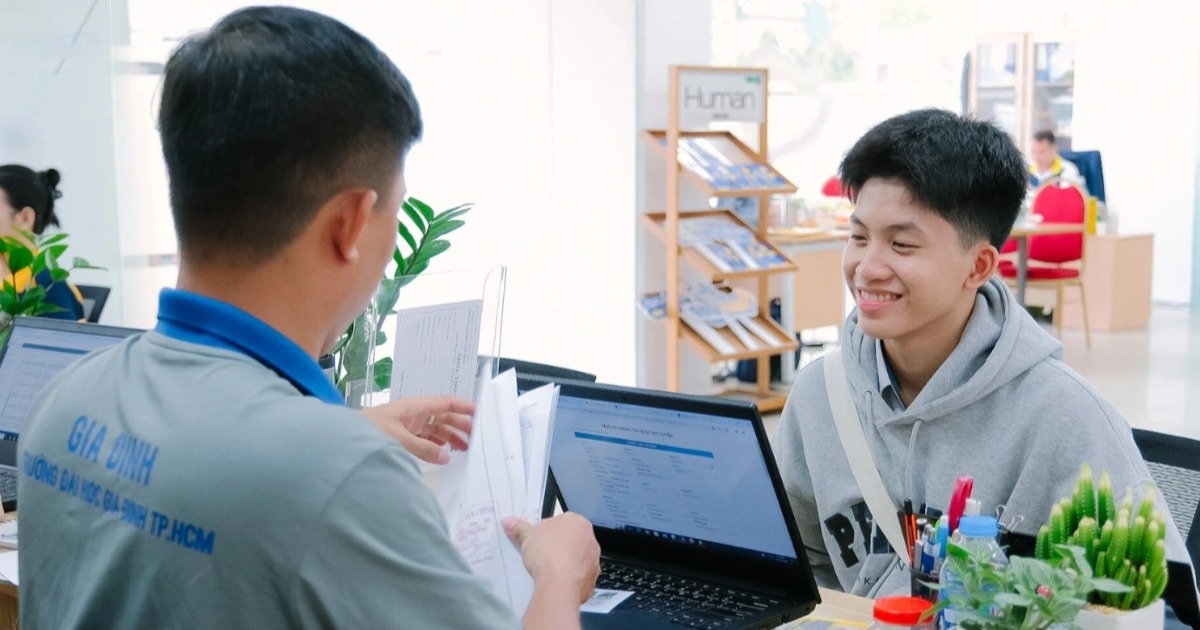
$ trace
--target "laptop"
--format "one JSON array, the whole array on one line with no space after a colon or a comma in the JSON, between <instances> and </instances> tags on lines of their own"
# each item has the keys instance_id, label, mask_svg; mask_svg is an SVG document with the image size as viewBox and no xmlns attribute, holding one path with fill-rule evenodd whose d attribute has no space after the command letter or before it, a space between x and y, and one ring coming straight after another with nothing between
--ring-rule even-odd
<instances>
[{"instance_id":1,"label":"laptop","mask_svg":"<svg viewBox=\"0 0 1200 630\"><path fill-rule=\"evenodd\" d=\"M90 352L112 346L140 330L45 318L18 317L13 320L10 334L0 353L0 494L5 512L16 509L18 456L17 440L24 427L32 406L48 382L66 367Z\"/></svg>"},{"instance_id":2,"label":"laptop","mask_svg":"<svg viewBox=\"0 0 1200 630\"><path fill-rule=\"evenodd\" d=\"M551 447L550 472L562 507L591 520L601 549L602 565L598 588L632 593L608 612L583 612L584 629L631 628L770 628L810 613L821 600L756 406L747 402L559 380L560 389ZM523 392L545 384L546 380L522 376L518 385Z\"/></svg>"}]
</instances>

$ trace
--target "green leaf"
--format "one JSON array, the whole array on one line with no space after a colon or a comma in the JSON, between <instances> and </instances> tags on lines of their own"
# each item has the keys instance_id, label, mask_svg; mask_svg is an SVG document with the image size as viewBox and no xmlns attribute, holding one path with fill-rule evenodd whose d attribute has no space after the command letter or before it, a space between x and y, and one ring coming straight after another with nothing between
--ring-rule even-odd
<instances>
[{"instance_id":1,"label":"green leaf","mask_svg":"<svg viewBox=\"0 0 1200 630\"><path fill-rule=\"evenodd\" d=\"M376 296L377 310L377 322L381 322L386 315L392 312L398 300L401 283L395 278L386 278L382 280Z\"/></svg>"},{"instance_id":2,"label":"green leaf","mask_svg":"<svg viewBox=\"0 0 1200 630\"><path fill-rule=\"evenodd\" d=\"M402 207L405 213L414 224L416 225L420 232L424 233L427 230L425 222L422 217L420 212L410 203L411 199L405 201Z\"/></svg>"},{"instance_id":3,"label":"green leaf","mask_svg":"<svg viewBox=\"0 0 1200 630\"><path fill-rule=\"evenodd\" d=\"M0 254L6 254L9 247L10 237L0 237Z\"/></svg>"},{"instance_id":4,"label":"green leaf","mask_svg":"<svg viewBox=\"0 0 1200 630\"><path fill-rule=\"evenodd\" d=\"M67 245L63 244L44 248L41 251L45 253L50 258L56 261L64 254L68 247Z\"/></svg>"},{"instance_id":5,"label":"green leaf","mask_svg":"<svg viewBox=\"0 0 1200 630\"><path fill-rule=\"evenodd\" d=\"M23 246L11 246L8 253L8 259L7 263L10 271L14 273L24 269L30 268L34 260L34 254L27 248Z\"/></svg>"},{"instance_id":6,"label":"green leaf","mask_svg":"<svg viewBox=\"0 0 1200 630\"><path fill-rule=\"evenodd\" d=\"M65 233L57 233L55 234L38 239L36 245L39 249L43 249L51 245L64 241L69 235Z\"/></svg>"},{"instance_id":7,"label":"green leaf","mask_svg":"<svg viewBox=\"0 0 1200 630\"><path fill-rule=\"evenodd\" d=\"M382 391L391 387L391 379L393 368L393 359L390 357L384 357L375 363L373 369L373 380L377 391Z\"/></svg>"},{"instance_id":8,"label":"green leaf","mask_svg":"<svg viewBox=\"0 0 1200 630\"><path fill-rule=\"evenodd\" d=\"M409 197L408 200L420 213L427 222L432 222L435 216L433 209L422 201L414 197Z\"/></svg>"},{"instance_id":9,"label":"green leaf","mask_svg":"<svg viewBox=\"0 0 1200 630\"><path fill-rule=\"evenodd\" d=\"M1011 593L996 593L994 599L996 603L1006 606L1019 607L1028 607L1034 604L1033 597L1024 596Z\"/></svg>"},{"instance_id":10,"label":"green leaf","mask_svg":"<svg viewBox=\"0 0 1200 630\"><path fill-rule=\"evenodd\" d=\"M57 312L66 310L57 305L46 302L41 302L34 305L29 312L35 316Z\"/></svg>"},{"instance_id":11,"label":"green leaf","mask_svg":"<svg viewBox=\"0 0 1200 630\"><path fill-rule=\"evenodd\" d=\"M45 252L41 252L35 256L30 269L31 276L35 278L44 270L49 266L52 261L48 259Z\"/></svg>"},{"instance_id":12,"label":"green leaf","mask_svg":"<svg viewBox=\"0 0 1200 630\"><path fill-rule=\"evenodd\" d=\"M1132 589L1128 586L1111 578L1096 578L1092 581L1096 591L1103 593L1127 593Z\"/></svg>"},{"instance_id":13,"label":"green leaf","mask_svg":"<svg viewBox=\"0 0 1200 630\"><path fill-rule=\"evenodd\" d=\"M458 229L464 226L465 222L461 220L453 220L432 225L425 236L426 240L435 239Z\"/></svg>"},{"instance_id":14,"label":"green leaf","mask_svg":"<svg viewBox=\"0 0 1200 630\"><path fill-rule=\"evenodd\" d=\"M65 281L69 277L69 273L67 270L59 268L55 268L50 270L50 274L52 281L56 283Z\"/></svg>"},{"instance_id":15,"label":"green leaf","mask_svg":"<svg viewBox=\"0 0 1200 630\"><path fill-rule=\"evenodd\" d=\"M400 235L409 247L410 251L416 251L418 247L417 241L404 223L400 222L398 225L398 231Z\"/></svg>"},{"instance_id":16,"label":"green leaf","mask_svg":"<svg viewBox=\"0 0 1200 630\"><path fill-rule=\"evenodd\" d=\"M427 269L429 265L429 260L426 259L415 263L408 271L406 277L415 279L416 276Z\"/></svg>"},{"instance_id":17,"label":"green leaf","mask_svg":"<svg viewBox=\"0 0 1200 630\"><path fill-rule=\"evenodd\" d=\"M417 254L415 263L428 262L434 257L444 252L450 248L450 242L443 240L434 240L423 245Z\"/></svg>"},{"instance_id":18,"label":"green leaf","mask_svg":"<svg viewBox=\"0 0 1200 630\"><path fill-rule=\"evenodd\" d=\"M444 211L436 215L431 223L434 224L450 220L462 215L469 211L474 207L474 203L466 203L461 205Z\"/></svg>"},{"instance_id":19,"label":"green leaf","mask_svg":"<svg viewBox=\"0 0 1200 630\"><path fill-rule=\"evenodd\" d=\"M378 347L383 345L387 342L388 338L386 334L383 330L377 330L375 337L375 346Z\"/></svg>"},{"instance_id":20,"label":"green leaf","mask_svg":"<svg viewBox=\"0 0 1200 630\"><path fill-rule=\"evenodd\" d=\"M71 264L71 270L81 269L106 270L104 267L94 265L85 259L80 257L73 257Z\"/></svg>"}]
</instances>

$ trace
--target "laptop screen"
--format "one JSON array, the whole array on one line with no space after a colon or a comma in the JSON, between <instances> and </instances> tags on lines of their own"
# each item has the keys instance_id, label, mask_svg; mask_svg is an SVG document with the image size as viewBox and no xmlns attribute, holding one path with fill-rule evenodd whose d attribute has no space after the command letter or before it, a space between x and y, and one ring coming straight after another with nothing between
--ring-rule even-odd
<instances>
[{"instance_id":1,"label":"laptop screen","mask_svg":"<svg viewBox=\"0 0 1200 630\"><path fill-rule=\"evenodd\" d=\"M23 428L33 403L50 380L69 365L90 352L112 346L137 330L49 319L17 318L0 357L0 441L15 441ZM11 464L4 452L0 452L0 464Z\"/></svg>"},{"instance_id":2,"label":"laptop screen","mask_svg":"<svg viewBox=\"0 0 1200 630\"><path fill-rule=\"evenodd\" d=\"M747 555L778 562L794 562L798 554L780 504L756 429L757 412L745 404L714 401L688 407L673 403L675 396L663 393L657 402L654 393L633 398L603 395L604 389L572 388L563 389L558 403L551 453L551 468L565 507L590 519L596 526L692 546Z\"/></svg>"}]
</instances>

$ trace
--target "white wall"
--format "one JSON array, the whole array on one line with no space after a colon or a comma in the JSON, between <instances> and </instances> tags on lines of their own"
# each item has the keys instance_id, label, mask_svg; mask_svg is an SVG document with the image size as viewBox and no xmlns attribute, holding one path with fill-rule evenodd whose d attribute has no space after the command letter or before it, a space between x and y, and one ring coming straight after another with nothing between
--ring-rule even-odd
<instances>
[{"instance_id":1,"label":"white wall","mask_svg":"<svg viewBox=\"0 0 1200 630\"><path fill-rule=\"evenodd\" d=\"M1186 303L1190 300L1196 199L1197 113L1200 109L1200 44L1200 3L1169 0L1145 0L1132 9L1130 3L1092 3L1077 18L1077 72L1075 88L1075 148L1094 148L1102 151L1107 196L1110 208L1119 214L1119 230L1123 233L1153 233L1155 237L1152 295L1156 302Z\"/></svg>"},{"instance_id":2,"label":"white wall","mask_svg":"<svg viewBox=\"0 0 1200 630\"><path fill-rule=\"evenodd\" d=\"M101 0L92 7L90 0L58 0L52 5L4 0L0 10L0 37L6 45L0 51L0 74L5 90L0 102L0 163L21 163L40 171L52 167L60 171L62 198L55 203L64 231L71 235L68 257L81 256L109 271L77 271L71 278L78 283L112 286L111 303L120 304L122 296L120 240L114 213L117 206L113 124L113 98L110 69L108 2ZM103 322L120 321L120 307L105 310Z\"/></svg>"},{"instance_id":3,"label":"white wall","mask_svg":"<svg viewBox=\"0 0 1200 630\"><path fill-rule=\"evenodd\" d=\"M638 112L637 129L664 129L667 122L668 67L673 64L707 65L711 63L712 7L710 0L642 0L642 25L639 37L640 46ZM666 384L666 344L665 325L659 322L649 322L639 314L635 314L638 331L638 361L637 384L644 387L664 388ZM649 212L661 212L665 210L666 173L664 160L638 140L638 159L639 195L634 217ZM666 269L663 243L637 227L638 294L666 290ZM681 391L698 392L711 388L711 365L681 343ZM684 185L680 203L693 208L707 207L705 199ZM630 295L628 301L630 312L635 312L634 295Z\"/></svg>"},{"instance_id":4,"label":"white wall","mask_svg":"<svg viewBox=\"0 0 1200 630\"><path fill-rule=\"evenodd\" d=\"M374 41L408 76L421 104L426 133L409 157L406 174L410 193L440 209L468 201L477 203L464 228L451 236L452 247L432 268L441 270L499 264L509 267L502 354L590 371L611 382L633 383L636 352L631 302L634 291L634 222L629 210L635 203L637 1L578 2L535 0L495 3L474 0L402 1L386 5L365 1L308 0L294 3L339 18ZM157 172L123 173L122 189L130 200L121 219L134 232L130 261L153 263L153 254L175 252L172 238L154 227L169 219L159 150L153 132L153 78L122 79L122 136L131 139L130 162ZM152 0L129 1L135 42L180 36L206 26L247 1L210 0L173 8ZM130 303L129 320L152 325L157 287L173 283L174 265L141 265L126 272L137 284L139 296ZM133 52L164 60L166 50L152 44Z\"/></svg>"}]
</instances>

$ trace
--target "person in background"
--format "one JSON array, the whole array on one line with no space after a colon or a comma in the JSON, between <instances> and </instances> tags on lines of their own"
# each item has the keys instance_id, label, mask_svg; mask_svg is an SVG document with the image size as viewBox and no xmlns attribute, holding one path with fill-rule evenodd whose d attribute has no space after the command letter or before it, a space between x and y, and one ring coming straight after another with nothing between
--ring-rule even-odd
<instances>
[{"instance_id":1,"label":"person in background","mask_svg":"<svg viewBox=\"0 0 1200 630\"><path fill-rule=\"evenodd\" d=\"M996 275L998 251L1010 233L1026 190L1024 159L1009 136L993 124L929 108L895 116L873 127L848 150L839 171L855 207L843 260L844 279L856 305L843 326L838 354L843 368L826 381L827 354L798 373L772 441L781 476L819 584L871 598L910 592L910 576L875 521L894 518L906 501L947 513L956 478L970 474L982 514L995 514L1002 505L1005 524L1015 533L1031 537L1049 519L1052 505L1071 492L1083 462L1110 475L1115 489L1143 492L1154 484L1123 416L1063 360L1063 345L1036 324ZM833 415L834 404L861 423L869 452L893 505L875 514L856 481ZM1188 558L1181 536L1168 516L1167 556L1182 563ZM843 380L845 395L831 396L832 379Z\"/></svg>"},{"instance_id":2,"label":"person in background","mask_svg":"<svg viewBox=\"0 0 1200 630\"><path fill-rule=\"evenodd\" d=\"M466 401L404 399L360 413L349 408L317 363L376 292L396 245L398 214L406 194L405 157L422 132L421 113L409 82L388 57L362 35L328 16L292 7L251 7L234 12L180 44L165 64L158 121L180 254L179 288L161 292L157 328L79 360L60 374L34 403L18 445L23 461L18 498L21 517L21 626L31 628L519 628L521 621L459 553L419 466L395 434L427 437L474 410ZM527 628L579 628L581 603L591 596L599 570L599 548L588 520L569 512L534 524L507 518L504 525L535 584L523 621Z\"/></svg>"},{"instance_id":3,"label":"person in background","mask_svg":"<svg viewBox=\"0 0 1200 630\"><path fill-rule=\"evenodd\" d=\"M10 164L0 166L0 235L23 239L21 231L41 235L48 226L60 227L60 223L55 211L55 200L62 196L57 187L60 180L60 173L54 169L37 172L25 166ZM34 286L46 287L45 302L59 309L39 315L43 317L70 320L83 320L83 299L77 288L67 282L53 282L48 270L44 270L31 280ZM27 269L14 278L0 260L5 284L13 284L22 292L31 282Z\"/></svg>"},{"instance_id":4,"label":"person in background","mask_svg":"<svg viewBox=\"0 0 1200 630\"><path fill-rule=\"evenodd\" d=\"M1075 164L1061 157L1057 148L1057 141L1053 132L1049 130L1041 130L1034 134L1031 150L1031 159L1028 165L1029 179L1029 187L1036 188L1052 178L1058 178L1067 183L1077 184L1084 188L1085 181Z\"/></svg>"}]
</instances>

